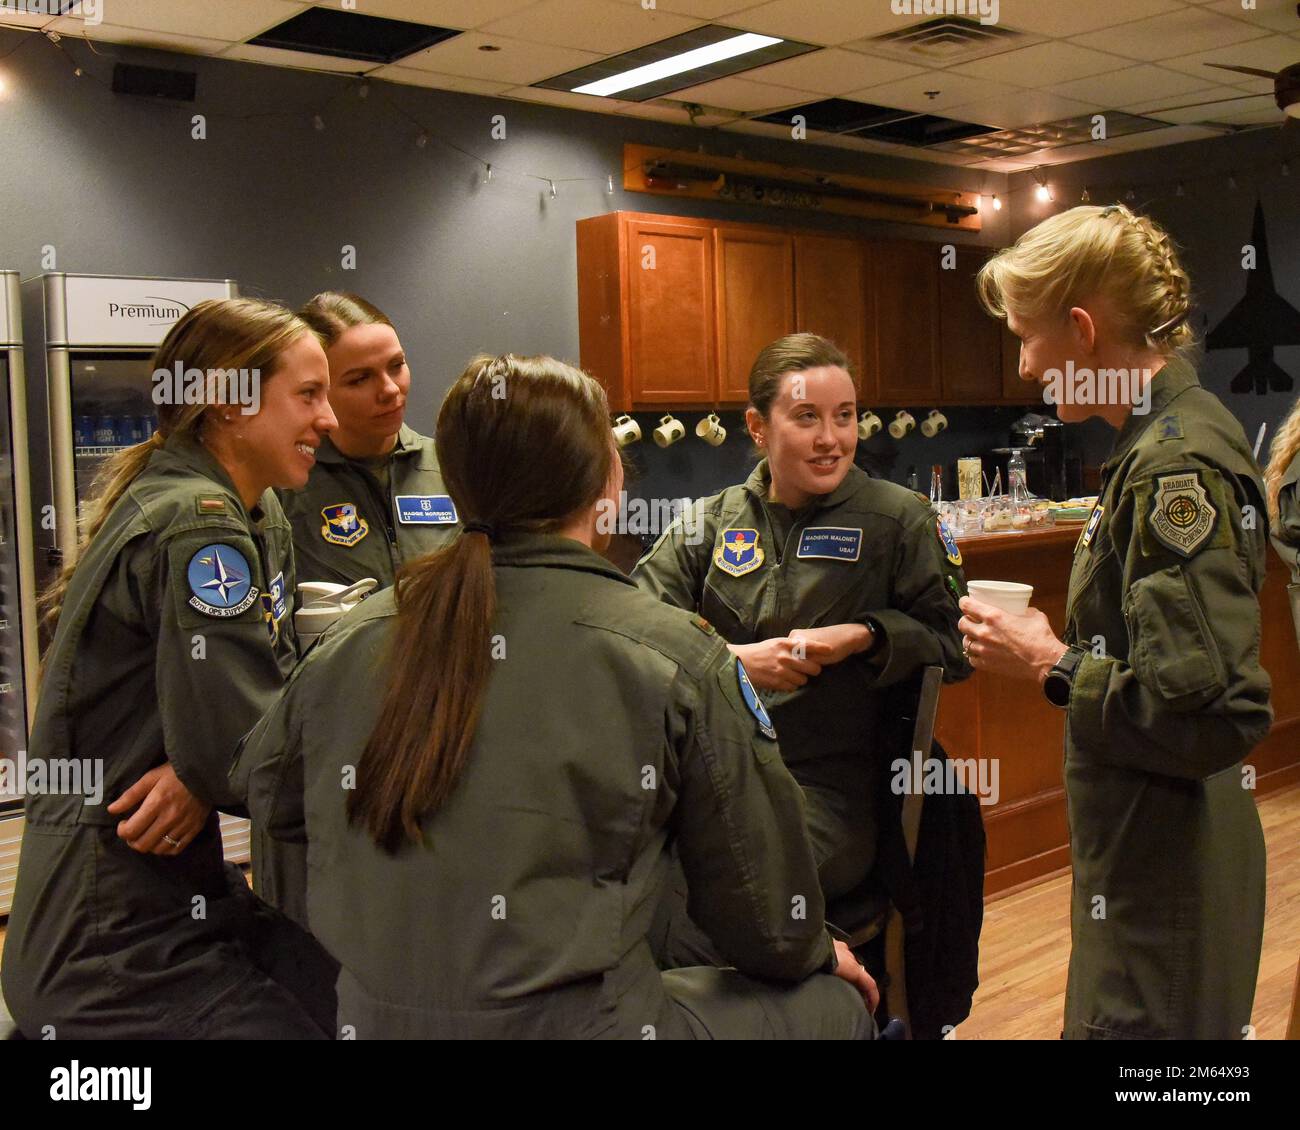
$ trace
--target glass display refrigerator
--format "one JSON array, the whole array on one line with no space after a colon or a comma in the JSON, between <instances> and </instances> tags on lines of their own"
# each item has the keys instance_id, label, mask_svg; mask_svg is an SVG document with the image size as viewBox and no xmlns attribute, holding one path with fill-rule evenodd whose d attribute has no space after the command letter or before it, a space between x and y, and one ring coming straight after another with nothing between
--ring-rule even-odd
<instances>
[{"instance_id":1,"label":"glass display refrigerator","mask_svg":"<svg viewBox=\"0 0 1300 1130\"><path fill-rule=\"evenodd\" d=\"M108 457L130 445L147 440L156 426L152 356L172 325L199 301L237 296L235 281L49 273L23 283L27 343L41 342L41 351L29 348L30 369L43 362L44 374L31 373L31 420L48 420L48 428L31 428L31 466L42 469L32 477L33 515L36 524L38 585L46 585L62 565L75 561L80 523L84 520L96 475ZM222 829L227 858L240 862L248 860L248 822L222 815Z\"/></svg>"},{"instance_id":2,"label":"glass display refrigerator","mask_svg":"<svg viewBox=\"0 0 1300 1130\"><path fill-rule=\"evenodd\" d=\"M19 277L16 271L0 271L0 914L6 913L12 900L22 828L22 797L26 784L25 757L28 730L35 699L38 658L36 626L36 588L28 458L26 387L22 338Z\"/></svg>"}]
</instances>

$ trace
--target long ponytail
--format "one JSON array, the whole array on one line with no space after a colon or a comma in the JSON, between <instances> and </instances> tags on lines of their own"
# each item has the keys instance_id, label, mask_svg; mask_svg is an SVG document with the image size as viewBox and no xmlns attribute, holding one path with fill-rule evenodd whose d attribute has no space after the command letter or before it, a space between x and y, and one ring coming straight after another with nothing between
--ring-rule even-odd
<instances>
[{"instance_id":1,"label":"long ponytail","mask_svg":"<svg viewBox=\"0 0 1300 1130\"><path fill-rule=\"evenodd\" d=\"M1271 522L1275 524L1279 521L1279 497L1282 478L1300 449L1300 398L1293 406L1271 441L1269 461L1264 473L1268 511Z\"/></svg>"},{"instance_id":2,"label":"long ponytail","mask_svg":"<svg viewBox=\"0 0 1300 1130\"><path fill-rule=\"evenodd\" d=\"M467 763L491 674L492 629L497 609L491 540L517 532L554 532L601 496L615 459L604 392L594 379L552 358L476 357L448 392L437 421L436 442L440 469L465 524L451 545L411 562L398 572L395 592L398 614L387 665L391 673L375 726L358 765L356 788L347 795L348 820L363 826L378 846L395 853L404 842L421 842L420 822L446 803Z\"/></svg>"}]
</instances>

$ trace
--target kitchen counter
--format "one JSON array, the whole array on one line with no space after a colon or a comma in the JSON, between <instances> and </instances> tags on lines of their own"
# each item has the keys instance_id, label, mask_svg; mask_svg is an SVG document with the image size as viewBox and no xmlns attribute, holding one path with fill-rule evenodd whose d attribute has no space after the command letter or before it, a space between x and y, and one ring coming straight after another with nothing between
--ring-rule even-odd
<instances>
[{"instance_id":1,"label":"kitchen counter","mask_svg":"<svg viewBox=\"0 0 1300 1130\"><path fill-rule=\"evenodd\" d=\"M935 733L952 759L998 759L998 793L996 803L983 808L988 844L985 878L986 895L1002 891L1069 866L1068 834L1062 774L1065 713L1047 703L1036 685L978 671L964 683L943 687ZM1264 794L1300 781L1300 660L1286 590L1290 574L1270 548L1266 583L1262 596L1262 663L1272 678L1275 718L1271 731L1249 760L1257 769L1257 794ZM1045 612L1059 636L1064 630L1066 596L1073 551L1083 524L1075 523L1032 532L1000 533L959 539L967 580L991 579L1017 581L1035 586L1031 604Z\"/></svg>"}]
</instances>

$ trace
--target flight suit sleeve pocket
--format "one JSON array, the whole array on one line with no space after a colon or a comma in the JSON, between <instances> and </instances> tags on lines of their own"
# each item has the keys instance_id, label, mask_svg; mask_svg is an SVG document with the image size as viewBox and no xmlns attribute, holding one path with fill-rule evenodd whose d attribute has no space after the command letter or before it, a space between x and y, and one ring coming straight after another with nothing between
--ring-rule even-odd
<instances>
[{"instance_id":1,"label":"flight suit sleeve pocket","mask_svg":"<svg viewBox=\"0 0 1300 1130\"><path fill-rule=\"evenodd\" d=\"M1172 566L1136 581L1130 590L1124 612L1129 625L1131 664L1139 681L1175 707L1194 709L1217 698L1227 688L1226 672L1218 644L1192 580L1182 566Z\"/></svg>"}]
</instances>

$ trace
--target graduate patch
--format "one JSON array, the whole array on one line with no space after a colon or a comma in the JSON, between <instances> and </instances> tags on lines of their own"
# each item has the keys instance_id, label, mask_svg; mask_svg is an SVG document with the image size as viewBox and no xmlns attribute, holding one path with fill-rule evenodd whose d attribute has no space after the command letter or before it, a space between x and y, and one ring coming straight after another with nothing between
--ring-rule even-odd
<instances>
[{"instance_id":1,"label":"graduate patch","mask_svg":"<svg viewBox=\"0 0 1300 1130\"><path fill-rule=\"evenodd\" d=\"M453 502L449 495L397 495L395 499L398 521L402 524L455 524L459 519Z\"/></svg>"},{"instance_id":2,"label":"graduate patch","mask_svg":"<svg viewBox=\"0 0 1300 1130\"><path fill-rule=\"evenodd\" d=\"M321 527L321 535L328 543L346 546L355 545L369 533L368 521L358 515L356 505L352 503L342 503L324 507L321 512L326 524Z\"/></svg>"},{"instance_id":3,"label":"graduate patch","mask_svg":"<svg viewBox=\"0 0 1300 1130\"><path fill-rule=\"evenodd\" d=\"M187 567L187 580L191 594L187 604L198 611L211 617L228 618L240 615L252 605L260 592L251 582L252 573L247 560L237 548L224 544L212 544L203 547L192 556Z\"/></svg>"},{"instance_id":4,"label":"graduate patch","mask_svg":"<svg viewBox=\"0 0 1300 1130\"><path fill-rule=\"evenodd\" d=\"M746 705L758 722L760 731L770 739L775 740L777 736L769 715L756 690L753 686L741 661L737 658L736 663L739 686L741 693Z\"/></svg>"},{"instance_id":5,"label":"graduate patch","mask_svg":"<svg viewBox=\"0 0 1300 1130\"><path fill-rule=\"evenodd\" d=\"M759 533L753 529L726 529L722 534L713 558L714 564L723 571L734 576L742 576L756 570L764 561L764 553L758 546Z\"/></svg>"},{"instance_id":6,"label":"graduate patch","mask_svg":"<svg viewBox=\"0 0 1300 1130\"><path fill-rule=\"evenodd\" d=\"M1153 488L1153 500L1148 522L1151 533L1166 547L1188 558L1208 541L1213 532L1218 512L1210 500L1198 470L1155 477Z\"/></svg>"},{"instance_id":7,"label":"graduate patch","mask_svg":"<svg viewBox=\"0 0 1300 1130\"><path fill-rule=\"evenodd\" d=\"M287 606L283 573L279 573L269 583L269 591L261 595L263 615L273 645L279 641L280 623L286 614Z\"/></svg>"},{"instance_id":8,"label":"graduate patch","mask_svg":"<svg viewBox=\"0 0 1300 1130\"><path fill-rule=\"evenodd\" d=\"M942 519L937 517L936 526L939 540L945 552L948 562L955 566L962 566L962 555L954 537Z\"/></svg>"},{"instance_id":9,"label":"graduate patch","mask_svg":"<svg viewBox=\"0 0 1300 1130\"><path fill-rule=\"evenodd\" d=\"M850 562L857 561L860 555L862 532L861 528L811 527L802 531L797 550L797 558L823 558Z\"/></svg>"}]
</instances>

